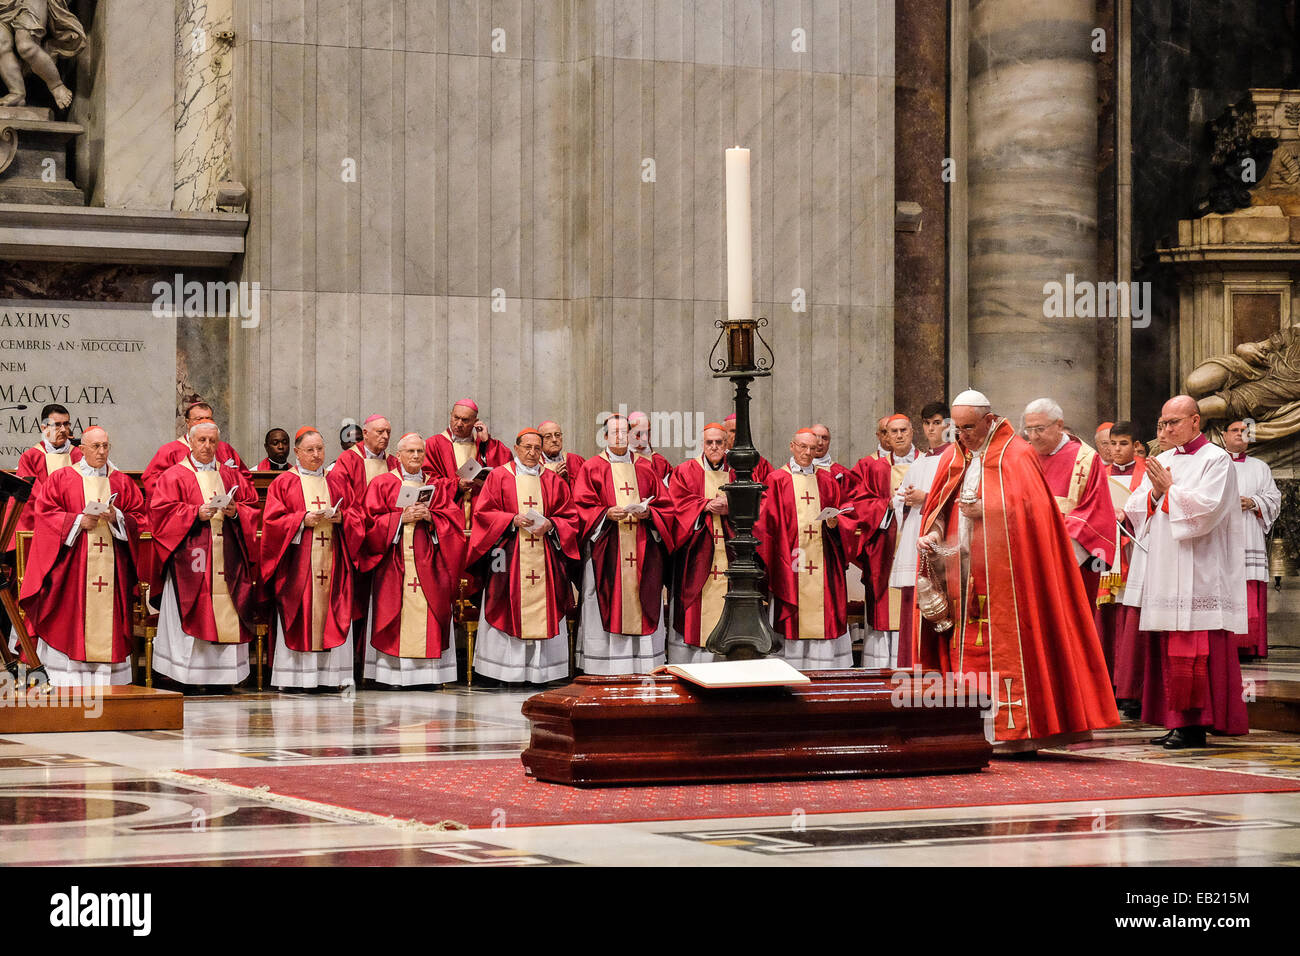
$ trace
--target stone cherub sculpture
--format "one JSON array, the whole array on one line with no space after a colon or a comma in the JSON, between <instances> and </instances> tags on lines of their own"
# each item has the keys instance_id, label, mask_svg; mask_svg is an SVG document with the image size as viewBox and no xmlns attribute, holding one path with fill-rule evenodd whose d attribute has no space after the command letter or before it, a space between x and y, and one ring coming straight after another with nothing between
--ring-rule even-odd
<instances>
[{"instance_id":1,"label":"stone cherub sculpture","mask_svg":"<svg viewBox=\"0 0 1300 956\"><path fill-rule=\"evenodd\" d=\"M1274 333L1266 340L1239 344L1232 355L1214 356L1201 363L1188 376L1185 384L1188 394L1197 399L1202 417L1206 422L1217 421L1222 426L1237 420L1251 419L1255 424L1255 441L1262 443L1288 437L1300 431L1300 327L1289 327Z\"/></svg>"},{"instance_id":2,"label":"stone cherub sculpture","mask_svg":"<svg viewBox=\"0 0 1300 956\"><path fill-rule=\"evenodd\" d=\"M74 95L63 82L55 62L55 57L70 58L76 56L85 46L86 36L83 26L69 9L65 0L0 0L0 79L4 82L7 92L0 100L0 106L25 106L27 93L24 75L24 66L46 83L59 109L67 109Z\"/></svg>"}]
</instances>

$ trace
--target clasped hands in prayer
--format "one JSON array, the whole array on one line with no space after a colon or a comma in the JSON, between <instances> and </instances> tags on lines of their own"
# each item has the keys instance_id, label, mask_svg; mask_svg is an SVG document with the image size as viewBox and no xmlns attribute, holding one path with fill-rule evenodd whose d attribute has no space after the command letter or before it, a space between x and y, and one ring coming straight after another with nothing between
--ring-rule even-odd
<instances>
[{"instance_id":1,"label":"clasped hands in prayer","mask_svg":"<svg viewBox=\"0 0 1300 956\"><path fill-rule=\"evenodd\" d=\"M1155 457L1147 459L1146 474L1149 479L1153 491L1157 497L1163 496L1173 483L1172 475Z\"/></svg>"},{"instance_id":2,"label":"clasped hands in prayer","mask_svg":"<svg viewBox=\"0 0 1300 956\"><path fill-rule=\"evenodd\" d=\"M408 524L420 521L431 521L431 513L426 504L414 504L404 508L402 512L402 524Z\"/></svg>"}]
</instances>

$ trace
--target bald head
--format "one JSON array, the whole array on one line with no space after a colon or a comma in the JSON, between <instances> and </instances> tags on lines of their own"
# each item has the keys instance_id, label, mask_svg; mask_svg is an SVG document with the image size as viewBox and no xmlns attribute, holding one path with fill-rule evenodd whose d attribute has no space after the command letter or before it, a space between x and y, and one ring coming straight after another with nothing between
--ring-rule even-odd
<instances>
[{"instance_id":1,"label":"bald head","mask_svg":"<svg viewBox=\"0 0 1300 956\"><path fill-rule=\"evenodd\" d=\"M107 460L110 447L108 434L102 427L94 426L83 430L81 449L85 460L90 467L97 469L103 467Z\"/></svg>"},{"instance_id":2,"label":"bald head","mask_svg":"<svg viewBox=\"0 0 1300 956\"><path fill-rule=\"evenodd\" d=\"M1195 399L1187 395L1176 395L1163 405L1157 428L1162 447L1167 448L1181 446L1195 439L1200 433L1201 422L1199 412L1199 407Z\"/></svg>"}]
</instances>

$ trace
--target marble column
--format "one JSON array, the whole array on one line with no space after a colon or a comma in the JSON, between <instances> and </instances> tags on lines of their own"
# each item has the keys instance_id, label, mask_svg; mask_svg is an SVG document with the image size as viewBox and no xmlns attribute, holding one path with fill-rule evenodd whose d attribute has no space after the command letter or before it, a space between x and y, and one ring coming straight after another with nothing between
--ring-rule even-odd
<instances>
[{"instance_id":1,"label":"marble column","mask_svg":"<svg viewBox=\"0 0 1300 956\"><path fill-rule=\"evenodd\" d=\"M173 208L179 211L210 211L214 210L216 183L230 178L234 49L231 37L233 17L233 0L176 0L175 107L175 186Z\"/></svg>"},{"instance_id":2,"label":"marble column","mask_svg":"<svg viewBox=\"0 0 1300 956\"><path fill-rule=\"evenodd\" d=\"M997 411L1017 420L1027 401L1047 395L1061 403L1068 421L1090 436L1097 415L1097 319L1044 317L1045 283L1097 280L1097 55L1091 49L1096 0L973 0L970 10L969 77L969 324L970 384L989 395ZM952 382L954 390L968 383Z\"/></svg>"},{"instance_id":3,"label":"marble column","mask_svg":"<svg viewBox=\"0 0 1300 956\"><path fill-rule=\"evenodd\" d=\"M947 245L946 212L948 185L940 174L950 146L943 135L935 135L948 127L949 109L946 91L949 68L947 33L950 0L911 0L895 5L896 45L909 53L897 61L895 96L895 199L919 203L923 213L920 230L895 234L894 410L919 419L920 409L929 402L950 397L947 385Z\"/></svg>"}]
</instances>

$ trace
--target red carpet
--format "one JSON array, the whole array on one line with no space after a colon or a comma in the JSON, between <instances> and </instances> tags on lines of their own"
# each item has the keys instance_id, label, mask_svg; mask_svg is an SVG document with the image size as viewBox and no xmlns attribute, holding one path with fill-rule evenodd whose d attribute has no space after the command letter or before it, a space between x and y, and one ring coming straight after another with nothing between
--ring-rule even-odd
<instances>
[{"instance_id":1,"label":"red carpet","mask_svg":"<svg viewBox=\"0 0 1300 956\"><path fill-rule=\"evenodd\" d=\"M451 819L472 827L549 825L784 815L799 807L806 813L853 812L1242 793L1300 791L1300 782L1239 773L1065 755L1044 755L1034 760L995 761L981 773L899 778L580 789L538 782L526 776L518 759L379 762L291 767L267 767L182 771L190 775L246 787L269 786L272 793L365 812L430 823Z\"/></svg>"}]
</instances>

